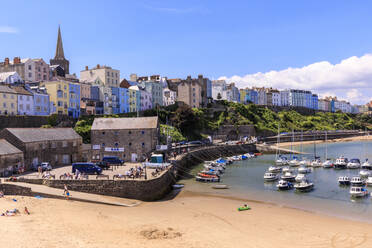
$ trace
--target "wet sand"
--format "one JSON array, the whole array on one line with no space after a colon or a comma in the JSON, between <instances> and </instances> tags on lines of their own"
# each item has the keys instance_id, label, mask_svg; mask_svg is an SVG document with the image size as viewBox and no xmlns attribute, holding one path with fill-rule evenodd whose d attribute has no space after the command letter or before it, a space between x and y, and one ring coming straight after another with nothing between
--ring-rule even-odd
<instances>
[{"instance_id":1,"label":"wet sand","mask_svg":"<svg viewBox=\"0 0 372 248\"><path fill-rule=\"evenodd\" d=\"M344 142L363 141L372 141L372 135L368 136L359 136L351 137L336 139L329 140L326 142L333 143L340 142ZM314 141L302 141L297 142L281 142L279 145L279 147L287 147L291 146L291 143L297 146L301 144L301 143L305 145L306 144L314 144ZM323 140L316 140L315 143L325 143L325 141ZM275 143L270 145L275 146L278 145Z\"/></svg>"},{"instance_id":2,"label":"wet sand","mask_svg":"<svg viewBox=\"0 0 372 248\"><path fill-rule=\"evenodd\" d=\"M144 202L135 207L119 207L73 201L18 196L14 197L8 196L0 199L0 211L17 208L21 211L21 215L13 217L0 217L1 222L0 229L0 247L87 247L108 247L112 248L127 247L195 247L305 247L372 247L372 239L371 224L342 219L255 201L246 201L240 198L215 196L199 193L190 192L186 189L173 199L157 202ZM239 213L236 208L245 203L249 204L253 209ZM24 205L28 207L31 215L23 214ZM12 198L16 198L17 202L13 202Z\"/></svg>"}]
</instances>

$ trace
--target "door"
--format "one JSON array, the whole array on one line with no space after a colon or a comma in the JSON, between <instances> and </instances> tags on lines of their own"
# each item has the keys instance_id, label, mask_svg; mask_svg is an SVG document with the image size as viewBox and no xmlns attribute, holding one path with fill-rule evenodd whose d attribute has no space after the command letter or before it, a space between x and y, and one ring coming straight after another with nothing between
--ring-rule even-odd
<instances>
[{"instance_id":1,"label":"door","mask_svg":"<svg viewBox=\"0 0 372 248\"><path fill-rule=\"evenodd\" d=\"M62 163L65 164L70 164L70 155L66 154L64 154L62 158Z\"/></svg>"},{"instance_id":2,"label":"door","mask_svg":"<svg viewBox=\"0 0 372 248\"><path fill-rule=\"evenodd\" d=\"M136 153L132 153L131 156L131 161L133 162L137 162L137 154Z\"/></svg>"},{"instance_id":3,"label":"door","mask_svg":"<svg viewBox=\"0 0 372 248\"><path fill-rule=\"evenodd\" d=\"M32 163L33 166L37 166L39 164L37 156L36 158L33 158Z\"/></svg>"}]
</instances>

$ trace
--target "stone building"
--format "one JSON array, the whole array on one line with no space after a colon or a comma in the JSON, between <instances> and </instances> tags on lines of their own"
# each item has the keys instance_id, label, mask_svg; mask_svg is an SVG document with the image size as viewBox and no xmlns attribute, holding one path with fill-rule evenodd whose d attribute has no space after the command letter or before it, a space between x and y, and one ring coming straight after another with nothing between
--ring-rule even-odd
<instances>
[{"instance_id":1,"label":"stone building","mask_svg":"<svg viewBox=\"0 0 372 248\"><path fill-rule=\"evenodd\" d=\"M17 148L15 147L4 139L0 139L0 176L8 176L12 174L14 170L18 169L19 168L24 165L24 161L23 152Z\"/></svg>"},{"instance_id":2,"label":"stone building","mask_svg":"<svg viewBox=\"0 0 372 248\"><path fill-rule=\"evenodd\" d=\"M91 69L89 69L87 65L84 70L80 71L80 80L83 81L90 82L94 81L98 76L102 82L103 86L110 87L119 87L120 83L120 70L112 69L111 67L103 65L104 66L102 66L98 64L97 66Z\"/></svg>"},{"instance_id":3,"label":"stone building","mask_svg":"<svg viewBox=\"0 0 372 248\"><path fill-rule=\"evenodd\" d=\"M36 165L42 162L49 162L52 166L67 165L81 160L82 138L71 128L4 128L0 133L0 138L5 139L24 153L24 162L26 170L30 168L32 165Z\"/></svg>"},{"instance_id":4,"label":"stone building","mask_svg":"<svg viewBox=\"0 0 372 248\"><path fill-rule=\"evenodd\" d=\"M5 58L4 62L0 63L0 72L17 72L24 82L38 82L45 81L49 80L50 73L49 70L49 66L42 58L34 59L26 58L22 59L19 57L14 57L13 61L10 61L9 58Z\"/></svg>"},{"instance_id":5,"label":"stone building","mask_svg":"<svg viewBox=\"0 0 372 248\"><path fill-rule=\"evenodd\" d=\"M92 160L99 160L103 158L103 156L117 156L126 161L143 161L151 152L155 150L158 142L159 132L159 126L158 117L142 117L140 118L97 118L95 119L91 129Z\"/></svg>"},{"instance_id":6,"label":"stone building","mask_svg":"<svg viewBox=\"0 0 372 248\"><path fill-rule=\"evenodd\" d=\"M12 89L8 86L4 85L0 85L0 115L16 115L18 110L17 107L17 95L16 91Z\"/></svg>"}]
</instances>

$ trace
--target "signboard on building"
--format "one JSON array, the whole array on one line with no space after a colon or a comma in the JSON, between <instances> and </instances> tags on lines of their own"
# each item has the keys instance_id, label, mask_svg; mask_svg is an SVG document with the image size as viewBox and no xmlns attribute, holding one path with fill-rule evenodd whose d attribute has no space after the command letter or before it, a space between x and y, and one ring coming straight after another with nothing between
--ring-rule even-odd
<instances>
[{"instance_id":1,"label":"signboard on building","mask_svg":"<svg viewBox=\"0 0 372 248\"><path fill-rule=\"evenodd\" d=\"M93 145L92 148L94 150L99 150L100 149L100 145Z\"/></svg>"},{"instance_id":2,"label":"signboard on building","mask_svg":"<svg viewBox=\"0 0 372 248\"><path fill-rule=\"evenodd\" d=\"M105 151L108 152L124 152L124 148L109 147L105 147Z\"/></svg>"},{"instance_id":3,"label":"signboard on building","mask_svg":"<svg viewBox=\"0 0 372 248\"><path fill-rule=\"evenodd\" d=\"M157 145L156 148L157 151L163 151L168 149L168 146L166 145Z\"/></svg>"}]
</instances>

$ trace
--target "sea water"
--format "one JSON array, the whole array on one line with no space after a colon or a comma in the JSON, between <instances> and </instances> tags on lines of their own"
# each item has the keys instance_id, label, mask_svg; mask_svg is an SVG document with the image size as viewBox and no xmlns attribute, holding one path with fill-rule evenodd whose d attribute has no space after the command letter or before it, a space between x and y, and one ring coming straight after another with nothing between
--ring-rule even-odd
<instances>
[{"instance_id":1,"label":"sea water","mask_svg":"<svg viewBox=\"0 0 372 248\"><path fill-rule=\"evenodd\" d=\"M231 186L226 190L217 190L212 188L213 184L197 182L193 179L183 180L185 184L185 189L193 191L238 197L244 199L257 200L319 213L350 219L372 222L372 196L356 199L351 198L349 192L350 186L339 186L338 181L338 176L348 176L350 177L359 175L359 169L351 169L339 170L320 168L313 168L313 172L305 176L314 183L314 190L307 193L299 193L294 190L282 191L278 191L276 187L277 182L264 182L263 175L270 166L274 165L275 155L264 155L256 158L235 162L227 167L221 178L221 183ZM342 155L349 159L358 158L363 162L367 157L372 164L372 142L364 141L360 142L350 142L328 143L328 158L335 159ZM309 154L303 155L309 159L314 159L314 144L302 146L303 151ZM326 143L316 144L316 155L321 157L323 162L325 155ZM203 168L203 164L193 168L190 173L195 175ZM302 148L298 145L292 148L299 151ZM368 191L372 192L372 187L367 187ZM285 155L289 158L290 155Z\"/></svg>"}]
</instances>

